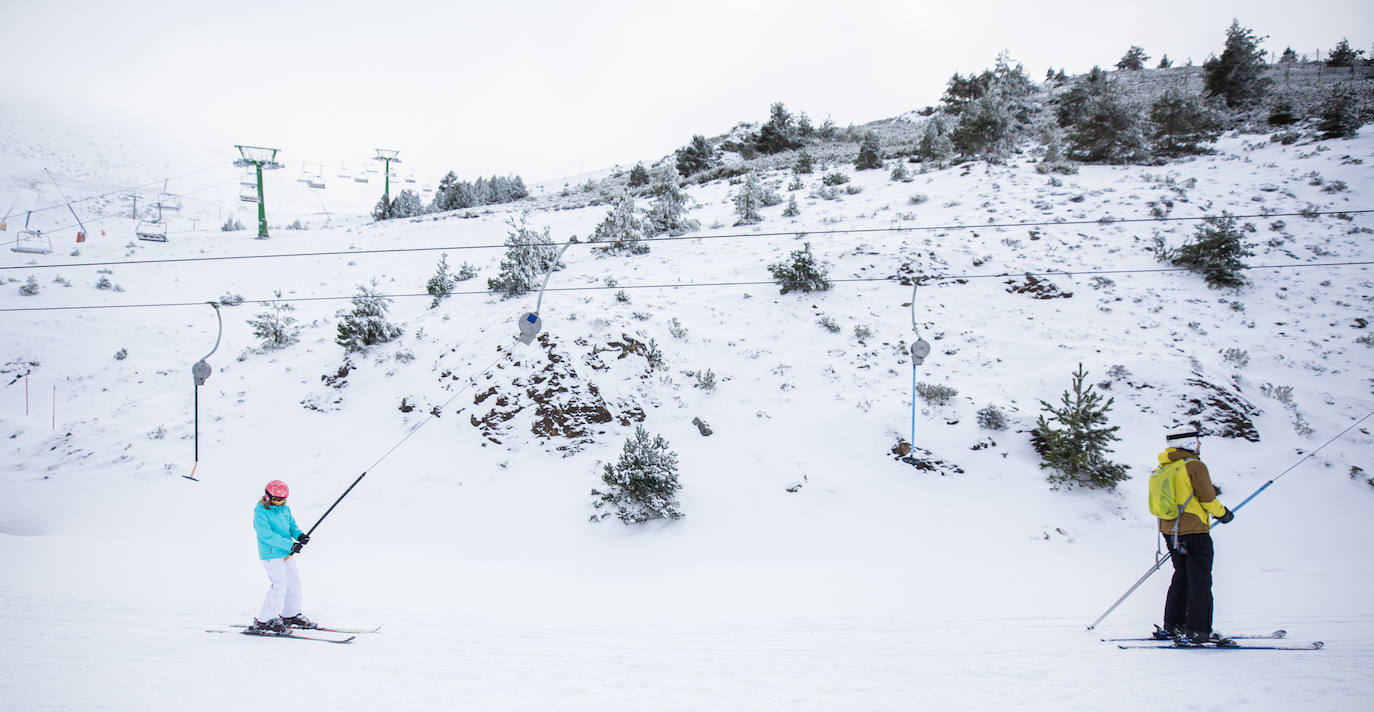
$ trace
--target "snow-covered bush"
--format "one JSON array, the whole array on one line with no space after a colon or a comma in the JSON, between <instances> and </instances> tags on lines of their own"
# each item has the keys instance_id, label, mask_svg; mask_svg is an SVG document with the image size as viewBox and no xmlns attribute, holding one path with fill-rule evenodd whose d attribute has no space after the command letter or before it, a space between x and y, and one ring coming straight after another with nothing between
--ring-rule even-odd
<instances>
[{"instance_id":1,"label":"snow-covered bush","mask_svg":"<svg viewBox=\"0 0 1374 712\"><path fill-rule=\"evenodd\" d=\"M921 136L917 144L915 155L919 159L938 168L943 167L948 164L953 155L954 147L950 137L948 125L941 115L936 114L923 127Z\"/></svg>"},{"instance_id":2,"label":"snow-covered bush","mask_svg":"<svg viewBox=\"0 0 1374 712\"><path fill-rule=\"evenodd\" d=\"M1141 46L1131 46L1116 65L1118 69L1125 71L1135 71L1142 70L1145 62L1149 61L1149 56Z\"/></svg>"},{"instance_id":3,"label":"snow-covered bush","mask_svg":"<svg viewBox=\"0 0 1374 712\"><path fill-rule=\"evenodd\" d=\"M624 194L617 198L612 208L602 222L595 229L590 241L604 244L600 249L605 252L627 252L631 254L644 254L649 252L649 246L643 242L645 235L645 226L639 215L633 197L628 194Z\"/></svg>"},{"instance_id":4,"label":"snow-covered bush","mask_svg":"<svg viewBox=\"0 0 1374 712\"><path fill-rule=\"evenodd\" d=\"M919 382L914 389L916 393L921 399L929 404L938 406L948 404L958 393L957 388L941 384L934 384Z\"/></svg>"},{"instance_id":5,"label":"snow-covered bush","mask_svg":"<svg viewBox=\"0 0 1374 712\"><path fill-rule=\"evenodd\" d=\"M799 127L782 102L771 104L770 111L770 118L753 138L751 146L761 154L772 154L799 147L802 143Z\"/></svg>"},{"instance_id":6,"label":"snow-covered bush","mask_svg":"<svg viewBox=\"0 0 1374 712\"><path fill-rule=\"evenodd\" d=\"M789 198L788 204L782 214L785 217L796 217L800 215L800 210L794 195Z\"/></svg>"},{"instance_id":7,"label":"snow-covered bush","mask_svg":"<svg viewBox=\"0 0 1374 712\"><path fill-rule=\"evenodd\" d=\"M655 169L651 177L651 192L654 196L644 217L644 233L649 236L664 234L676 236L699 229L700 225L698 221L685 217L690 198L682 188L679 173L667 162Z\"/></svg>"},{"instance_id":8,"label":"snow-covered bush","mask_svg":"<svg viewBox=\"0 0 1374 712\"><path fill-rule=\"evenodd\" d=\"M1206 107L1199 96L1185 92L1177 87L1172 86L1153 102L1149 110L1150 126L1149 132L1153 143L1153 150L1156 155L1171 157L1208 152L1201 144L1215 141L1221 129L1221 124Z\"/></svg>"},{"instance_id":9,"label":"snow-covered bush","mask_svg":"<svg viewBox=\"0 0 1374 712\"><path fill-rule=\"evenodd\" d=\"M39 285L35 276L30 275L25 283L19 287L19 294L23 296L35 296L39 291Z\"/></svg>"},{"instance_id":10,"label":"snow-covered bush","mask_svg":"<svg viewBox=\"0 0 1374 712\"><path fill-rule=\"evenodd\" d=\"M751 171L733 198L736 214L740 217L735 226L754 224L761 222L762 218L759 211L764 205L766 190L756 173Z\"/></svg>"},{"instance_id":11,"label":"snow-covered bush","mask_svg":"<svg viewBox=\"0 0 1374 712\"><path fill-rule=\"evenodd\" d=\"M638 163L630 170L627 180L627 185L631 188L640 187L648 184L649 180L649 173L642 163Z\"/></svg>"},{"instance_id":12,"label":"snow-covered bush","mask_svg":"<svg viewBox=\"0 0 1374 712\"><path fill-rule=\"evenodd\" d=\"M243 224L236 216L231 215L221 227L221 231L225 232L238 231L245 229Z\"/></svg>"},{"instance_id":13,"label":"snow-covered bush","mask_svg":"<svg viewBox=\"0 0 1374 712\"><path fill-rule=\"evenodd\" d=\"M870 131L865 135L855 162L855 170L865 170L882 168L882 156L880 143L876 134Z\"/></svg>"},{"instance_id":14,"label":"snow-covered bush","mask_svg":"<svg viewBox=\"0 0 1374 712\"><path fill-rule=\"evenodd\" d=\"M403 329L390 323L387 318L390 299L375 292L376 282L374 279L370 287L366 285L358 285L358 294L352 297L353 310L343 314L338 326L336 342L348 352L360 351L371 345L392 341L403 333Z\"/></svg>"},{"instance_id":15,"label":"snow-covered bush","mask_svg":"<svg viewBox=\"0 0 1374 712\"><path fill-rule=\"evenodd\" d=\"M1191 241L1176 250L1164 252L1170 263L1202 274L1208 285L1214 288L1240 288L1248 282L1241 272L1246 266L1244 258L1255 255L1250 249L1253 245L1243 242L1241 233L1233 216L1224 213L1222 217L1208 217L1199 225Z\"/></svg>"},{"instance_id":16,"label":"snow-covered bush","mask_svg":"<svg viewBox=\"0 0 1374 712\"><path fill-rule=\"evenodd\" d=\"M1112 489L1129 475L1127 468L1109 460L1109 443L1119 439L1115 434L1120 426L1107 426L1107 415L1115 399L1109 398L1103 403L1102 396L1084 383L1086 373L1080 363L1073 377L1071 389L1064 392L1057 408L1042 400L1042 409L1051 415L1048 419L1043 413L1032 432L1032 444L1042 458L1041 468L1053 470L1048 479L1056 490L1062 485Z\"/></svg>"},{"instance_id":17,"label":"snow-covered bush","mask_svg":"<svg viewBox=\"0 0 1374 712\"><path fill-rule=\"evenodd\" d=\"M293 304L282 300L282 291L278 289L274 291L275 301L261 302L267 309L248 321L254 336L262 340L262 347L266 350L280 349L298 342L301 329L297 324L297 320L291 314L295 308Z\"/></svg>"},{"instance_id":18,"label":"snow-covered bush","mask_svg":"<svg viewBox=\"0 0 1374 712\"><path fill-rule=\"evenodd\" d=\"M995 405L991 404L976 412L976 421L979 426L984 429L998 431L1004 431L1007 427L1006 417L1003 411Z\"/></svg>"},{"instance_id":19,"label":"snow-covered bush","mask_svg":"<svg viewBox=\"0 0 1374 712\"><path fill-rule=\"evenodd\" d=\"M682 488L678 478L678 462L676 453L669 449L669 443L660 435L650 436L646 429L641 425L636 427L634 435L625 442L620 458L614 465L606 464L602 475L603 489L592 489L593 507L596 511L591 517L591 521L600 521L613 515L627 525L658 519L680 519L683 515L675 493Z\"/></svg>"},{"instance_id":20,"label":"snow-covered bush","mask_svg":"<svg viewBox=\"0 0 1374 712\"><path fill-rule=\"evenodd\" d=\"M1340 138L1354 138L1363 122L1358 93L1351 85L1344 83L1333 87L1317 111L1320 118L1318 128L1323 139Z\"/></svg>"},{"instance_id":21,"label":"snow-covered bush","mask_svg":"<svg viewBox=\"0 0 1374 712\"><path fill-rule=\"evenodd\" d=\"M716 167L720 164L720 157L718 152L703 135L698 134L693 136L688 145L676 151L675 166L681 175L685 177Z\"/></svg>"},{"instance_id":22,"label":"snow-covered bush","mask_svg":"<svg viewBox=\"0 0 1374 712\"><path fill-rule=\"evenodd\" d=\"M793 172L797 174L810 174L814 172L814 159L810 153L804 148L798 152L797 158L792 167Z\"/></svg>"},{"instance_id":23,"label":"snow-covered bush","mask_svg":"<svg viewBox=\"0 0 1374 712\"><path fill-rule=\"evenodd\" d=\"M506 243L506 255L501 262L498 277L488 279L489 291L499 292L508 297L521 295L541 284L544 277L550 270L562 269L563 264L555 263L560 248L553 244L548 225L539 233L528 226L529 210L521 212L518 222L513 216L506 221L510 229Z\"/></svg>"},{"instance_id":24,"label":"snow-covered bush","mask_svg":"<svg viewBox=\"0 0 1374 712\"><path fill-rule=\"evenodd\" d=\"M442 299L450 295L459 278L450 272L446 259L446 253L441 253L441 258L436 267L436 273L426 282L426 292L433 297L430 309L437 307Z\"/></svg>"},{"instance_id":25,"label":"snow-covered bush","mask_svg":"<svg viewBox=\"0 0 1374 712\"><path fill-rule=\"evenodd\" d=\"M782 288L782 293L793 291L811 292L829 290L832 285L823 266L817 263L810 249L810 243L805 243L803 249L791 252L789 261L772 264L768 268L774 279Z\"/></svg>"}]
</instances>

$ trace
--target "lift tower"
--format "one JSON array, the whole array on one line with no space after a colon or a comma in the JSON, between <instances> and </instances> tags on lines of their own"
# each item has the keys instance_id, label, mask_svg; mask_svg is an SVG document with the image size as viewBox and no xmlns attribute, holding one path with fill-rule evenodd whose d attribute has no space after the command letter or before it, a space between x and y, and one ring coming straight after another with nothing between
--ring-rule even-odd
<instances>
[{"instance_id":1,"label":"lift tower","mask_svg":"<svg viewBox=\"0 0 1374 712\"><path fill-rule=\"evenodd\" d=\"M399 150L383 149L374 149L377 154L373 159L383 162L385 167L384 176L384 215L390 218L389 182L390 174L390 166L393 162L398 163L402 162L398 157Z\"/></svg>"},{"instance_id":2,"label":"lift tower","mask_svg":"<svg viewBox=\"0 0 1374 712\"><path fill-rule=\"evenodd\" d=\"M279 149L239 145L234 145L239 151L241 157L233 162L236 167L251 168L256 169L256 181L258 212L258 239L265 239L269 238L265 211L265 205L262 173L264 169L280 169L284 165L274 160Z\"/></svg>"}]
</instances>

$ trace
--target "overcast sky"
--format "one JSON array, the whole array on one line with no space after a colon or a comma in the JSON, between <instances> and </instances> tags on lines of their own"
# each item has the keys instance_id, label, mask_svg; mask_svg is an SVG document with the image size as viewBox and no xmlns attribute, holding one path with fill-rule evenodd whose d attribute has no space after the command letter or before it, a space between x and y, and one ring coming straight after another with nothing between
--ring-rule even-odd
<instances>
[{"instance_id":1,"label":"overcast sky","mask_svg":"<svg viewBox=\"0 0 1374 712\"><path fill-rule=\"evenodd\" d=\"M957 2L710 0L680 3L517 0L477 3L461 1L171 0L6 0L0 36L0 92L90 119L105 114L121 114L231 157L234 142L281 147L284 162L366 159L375 147L395 148L427 181L450 169L464 177L516 173L535 181L657 158L686 143L694 133L719 135L740 121L763 121L776 100L818 123L830 116L841 126L884 118L937 102L951 73L981 71L1005 48L1038 81L1050 66L1081 74L1095 64L1110 68L1131 45L1142 45L1155 63L1165 53L1180 64L1219 52L1232 17L1267 39L1265 49L1325 52L1343 37L1369 53L1374 25L1374 2L1366 0L1208 2L1164 0L1146 2L967 0Z\"/></svg>"}]
</instances>

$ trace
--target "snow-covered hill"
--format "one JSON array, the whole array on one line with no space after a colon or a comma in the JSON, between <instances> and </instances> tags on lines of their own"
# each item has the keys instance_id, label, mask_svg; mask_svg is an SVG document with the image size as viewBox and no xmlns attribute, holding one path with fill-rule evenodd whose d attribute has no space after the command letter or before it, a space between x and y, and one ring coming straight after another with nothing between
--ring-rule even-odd
<instances>
[{"instance_id":1,"label":"snow-covered hill","mask_svg":"<svg viewBox=\"0 0 1374 712\"><path fill-rule=\"evenodd\" d=\"M805 178L795 219L767 207L762 225L736 228L728 181L690 188L703 229L634 257L606 257L575 244L543 299L545 338L528 347L515 341L517 316L534 308L534 295L504 301L485 292L520 204L405 221L365 222L380 186L347 183L314 192L285 169L267 187L283 218L302 219L305 230L219 232L210 215L161 244L132 240L133 221L115 217L72 258L70 237L49 256L4 252L2 311L0 522L0 624L6 629L0 700L7 709L241 709L271 698L299 708L666 709L1155 709L1161 680L1176 680L1183 665L1211 683L1186 709L1363 709L1374 689L1372 442L1370 420L1287 474L1217 533L1217 628L1228 633L1287 628L1294 639L1327 641L1320 653L1186 653L1118 650L1097 641L1100 634L1139 634L1158 621L1167 575L1156 575L1092 635L1082 630L1154 562L1153 528L1142 487L1167 425L1195 414L1238 437L1208 437L1203 454L1232 506L1373 409L1370 266L1372 255L1369 214L1290 216L1370 208L1374 138L1287 145L1231 135L1215 155L1155 168L1089 166L1051 180L1026 163L968 164L893 183L888 172L833 165ZM327 623L386 626L349 646L316 646L203 634L201 630L250 620L265 587L248 518L264 481L287 480L296 517L308 528L363 471L368 474L320 527L301 559L309 613ZM1115 458L1135 475L1116 492L1051 490L1028 439L1043 400L1056 401L1078 363L1114 402ZM634 527L587 521L600 472L638 423L667 439L680 458L682 521ZM1112 222L1152 216L1284 214L1241 219L1256 249L1243 291L1213 291L1195 274L1164 271L1148 250L1156 235L1175 248L1192 235L1196 222ZM389 294L402 339L352 356L333 342L340 310L361 283ZM806 243L829 268L833 291L779 294L766 269ZM262 352L246 323L280 289L305 325L300 344ZM202 302L233 296L209 381L199 392L199 483L180 478L193 467L192 365L216 343L215 313ZM529 222L559 240L591 234L606 206L531 212ZM441 253L480 274L433 310L423 287ZM913 403L913 380L958 390L947 404ZM918 327L935 350L912 374L912 278ZM832 200L819 197L821 176L840 169L853 178ZM1008 415L1008 430L981 429L975 414L990 405ZM922 470L892 454L913 432ZM240 260L261 254L359 251L355 254ZM643 356L650 341L664 357L659 367ZM17 293L31 274L39 294Z\"/></svg>"}]
</instances>

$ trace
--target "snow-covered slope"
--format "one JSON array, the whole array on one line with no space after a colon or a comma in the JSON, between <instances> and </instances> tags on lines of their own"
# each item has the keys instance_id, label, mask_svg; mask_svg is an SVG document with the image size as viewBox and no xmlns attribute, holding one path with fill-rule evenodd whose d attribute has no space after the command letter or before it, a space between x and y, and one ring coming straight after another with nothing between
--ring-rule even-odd
<instances>
[{"instance_id":1,"label":"snow-covered slope","mask_svg":"<svg viewBox=\"0 0 1374 712\"><path fill-rule=\"evenodd\" d=\"M1196 222L1097 222L1148 217L1368 209L1374 137L1288 146L1248 137L1223 138L1217 155L1156 168L1094 166L1052 181L1026 165L969 164L892 183L887 172L832 166L806 178L796 219L768 207L762 225L736 228L727 182L691 188L702 230L635 257L607 257L574 245L543 299L546 338L528 347L515 342L515 317L534 308L534 295L506 301L487 293L516 204L480 214L365 224L374 197L350 196L349 218L259 240L203 222L162 245L131 240L132 220L81 246L80 256L3 254L3 308L185 304L237 295L200 399L198 484L179 478L193 467L192 366L216 342L215 312L202 305L3 312L0 625L6 630L0 699L6 709L241 709L272 698L300 708L667 709L1155 709L1160 685L1186 664L1211 683L1186 709L1362 709L1373 691L1374 636L1370 420L1287 474L1217 533L1217 628L1228 633L1287 628L1294 639L1327 641L1320 653L1185 653L1119 650L1098 642L1098 634L1138 634L1157 621L1167 577L1157 574L1092 635L1082 630L1153 563L1154 541L1142 487L1166 426L1198 407L1209 424L1256 437L1207 438L1203 454L1231 507L1372 409L1369 266L1319 266L1372 259L1368 215L1245 218L1256 253L1243 291L1211 291L1196 274L1157 271L1151 239L1182 245ZM295 516L308 528L363 471L368 474L320 527L302 557L308 612L326 623L386 626L349 646L319 646L203 634L202 629L249 621L265 588L248 519L264 481L286 479ZM1115 457L1135 475L1115 492L1050 490L1028 439L1043 400L1056 401L1079 362L1114 403ZM683 520L637 527L587 521L600 472L639 422L679 453ZM405 335L351 357L333 342L339 312L357 285L376 279ZM434 310L423 290L440 251L67 267L53 264L432 247L481 271ZM246 322L277 289L295 301L303 340L283 351L261 352ZM831 292L780 295L766 269L808 242L837 282ZM949 404L916 403L915 444L932 471L902 463L891 451L912 433L912 380L958 389ZM531 213L558 240L591 234L605 206ZM309 216L311 190L278 175L283 216ZM911 276L919 329L935 350L912 374ZM815 198L824 173L846 170L856 191ZM975 413L992 404L1008 414L1008 430L980 429ZM639 348L653 340L665 363L654 369ZM25 298L17 288L33 274L41 291Z\"/></svg>"}]
</instances>

